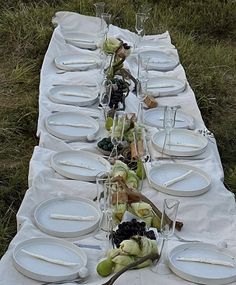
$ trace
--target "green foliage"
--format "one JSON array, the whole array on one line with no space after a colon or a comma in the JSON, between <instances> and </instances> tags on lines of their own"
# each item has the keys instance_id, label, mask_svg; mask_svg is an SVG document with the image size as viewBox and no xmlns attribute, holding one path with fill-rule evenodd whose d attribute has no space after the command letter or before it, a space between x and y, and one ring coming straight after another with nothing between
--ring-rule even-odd
<instances>
[{"instance_id":1,"label":"green foliage","mask_svg":"<svg viewBox=\"0 0 236 285\"><path fill-rule=\"evenodd\" d=\"M215 133L225 173L225 183L228 188L236 192L236 131L235 127L236 123L235 107L236 103L236 67L235 63L236 53L235 45L236 35L236 9L235 0L121 0L117 1L105 0L107 9L112 15L112 20L114 24L134 31L135 11L150 10L150 16L146 26L146 33L154 34L169 30L174 43L178 49L181 61L185 69L189 82L195 93L204 120L208 128ZM16 231L15 216L20 205L27 187L28 164L33 152L33 147L38 143L35 136L38 113L38 96L39 74L45 52L46 52L53 28L51 20L56 11L72 11L90 15L94 14L93 0L50 0L0 0L0 58L1 62L0 71L0 158L1 164L0 179L0 255L3 254Z\"/></svg>"}]
</instances>

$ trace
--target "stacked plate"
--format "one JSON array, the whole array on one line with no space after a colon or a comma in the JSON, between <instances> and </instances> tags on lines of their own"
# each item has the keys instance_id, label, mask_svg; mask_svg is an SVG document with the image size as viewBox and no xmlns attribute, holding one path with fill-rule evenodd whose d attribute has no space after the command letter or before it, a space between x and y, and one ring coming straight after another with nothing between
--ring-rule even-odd
<instances>
[{"instance_id":1,"label":"stacked plate","mask_svg":"<svg viewBox=\"0 0 236 285\"><path fill-rule=\"evenodd\" d=\"M208 139L201 135L190 130L178 129L173 129L170 133L170 135L167 134L165 130L155 133L152 138L152 142L154 147L157 151L162 152L168 155L175 156L195 156L204 152L206 149L208 143Z\"/></svg>"},{"instance_id":2,"label":"stacked plate","mask_svg":"<svg viewBox=\"0 0 236 285\"><path fill-rule=\"evenodd\" d=\"M109 162L100 156L95 154L84 151L74 151L66 151L55 153L51 158L51 167L57 172L63 176L68 178L80 180L85 181L95 181L97 175L101 172L109 172L111 167Z\"/></svg>"},{"instance_id":3,"label":"stacked plate","mask_svg":"<svg viewBox=\"0 0 236 285\"><path fill-rule=\"evenodd\" d=\"M199 284L216 285L220 285L230 283L236 281L236 264L235 259L227 249L223 249L211 244L202 243L198 242L199 243L192 243L182 244L172 249L168 255L168 260L170 269L177 275L182 278L195 283Z\"/></svg>"},{"instance_id":4,"label":"stacked plate","mask_svg":"<svg viewBox=\"0 0 236 285\"><path fill-rule=\"evenodd\" d=\"M152 77L154 78L150 78L147 83L147 87L148 93L150 93L153 97L157 97L162 96L160 97L171 96L175 96L180 93L184 91L186 87L186 82L184 81L182 81L176 78L164 77Z\"/></svg>"},{"instance_id":5,"label":"stacked plate","mask_svg":"<svg viewBox=\"0 0 236 285\"><path fill-rule=\"evenodd\" d=\"M69 85L67 86L63 85L65 86L57 86L50 89L49 92L48 96L50 100L56 103L69 105L84 106L88 106L93 104L97 101L98 95L98 89L84 86Z\"/></svg>"},{"instance_id":6,"label":"stacked plate","mask_svg":"<svg viewBox=\"0 0 236 285\"><path fill-rule=\"evenodd\" d=\"M48 234L58 237L65 237L67 238L78 237L89 233L96 229L99 223L100 219L100 211L97 206L94 202L88 199L75 197L68 197L64 198L56 198L45 201L38 205L34 213L34 218L35 222L39 229Z\"/></svg>"},{"instance_id":7,"label":"stacked plate","mask_svg":"<svg viewBox=\"0 0 236 285\"><path fill-rule=\"evenodd\" d=\"M78 247L68 242L54 238L34 238L25 241L17 245L13 253L13 261L15 266L17 270L26 276L39 281L48 282L55 282L65 280L71 280L78 277L79 271L86 266L87 262L87 257L85 253Z\"/></svg>"},{"instance_id":8,"label":"stacked plate","mask_svg":"<svg viewBox=\"0 0 236 285\"><path fill-rule=\"evenodd\" d=\"M85 115L81 113L73 112L59 112L53 114L46 118L45 124L46 128L50 134L61 139L68 140L86 140L90 136L95 136L99 130L99 125L97 121L89 116Z\"/></svg>"},{"instance_id":9,"label":"stacked plate","mask_svg":"<svg viewBox=\"0 0 236 285\"><path fill-rule=\"evenodd\" d=\"M150 50L148 51L144 51L139 53L140 57L143 58L149 58L148 66L148 70L167 71L173 70L179 63L179 61L174 55L160 51L154 50Z\"/></svg>"},{"instance_id":10,"label":"stacked plate","mask_svg":"<svg viewBox=\"0 0 236 285\"><path fill-rule=\"evenodd\" d=\"M152 167L149 173L149 180L152 186L156 189L162 192L170 195L179 196L194 196L202 194L209 190L211 182L211 177L205 172L198 168L189 165L181 164L174 164L166 163L168 164L163 164L159 166Z\"/></svg>"},{"instance_id":11,"label":"stacked plate","mask_svg":"<svg viewBox=\"0 0 236 285\"><path fill-rule=\"evenodd\" d=\"M98 56L90 54L76 54L74 55L66 55L60 56L55 58L55 63L56 67L63 70L64 70L76 71L74 70L83 71L90 69L96 68L99 66L100 62L100 60Z\"/></svg>"},{"instance_id":12,"label":"stacked plate","mask_svg":"<svg viewBox=\"0 0 236 285\"><path fill-rule=\"evenodd\" d=\"M150 126L159 128L163 128L164 118L164 107L159 107L151 109L150 109L145 112L144 117L144 123ZM183 128L194 129L194 121L193 117L190 116L185 114L185 113L180 110L178 110L176 114L176 117L175 124L174 128Z\"/></svg>"},{"instance_id":13,"label":"stacked plate","mask_svg":"<svg viewBox=\"0 0 236 285\"><path fill-rule=\"evenodd\" d=\"M67 32L63 34L66 42L80 48L84 49L88 49L93 50L97 49L98 39L94 34L79 33L73 32Z\"/></svg>"}]
</instances>

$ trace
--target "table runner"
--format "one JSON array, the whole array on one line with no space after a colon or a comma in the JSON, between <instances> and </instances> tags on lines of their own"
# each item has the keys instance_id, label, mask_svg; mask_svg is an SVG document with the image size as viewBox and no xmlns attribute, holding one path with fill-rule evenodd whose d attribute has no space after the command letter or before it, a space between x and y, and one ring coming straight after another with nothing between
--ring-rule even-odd
<instances>
[{"instance_id":1,"label":"table runner","mask_svg":"<svg viewBox=\"0 0 236 285\"><path fill-rule=\"evenodd\" d=\"M40 137L39 146L35 147L30 163L29 176L29 187L17 215L18 233L11 243L8 250L0 262L0 285L31 284L39 284L41 283L23 276L14 268L11 255L16 244L24 240L34 237L47 236L35 227L32 216L34 208L42 201L54 197L66 195L87 197L91 199L96 195L96 186L92 183L77 181L66 179L53 171L50 167L50 156L56 151L85 148L96 153L95 143L78 143L68 144L48 134L44 126L44 120L53 111L80 111L77 107L60 105L51 102L47 97L48 91L52 86L52 84L64 82L73 83L81 83L100 82L102 78L98 69L81 72L70 72L63 74L57 74L53 61L55 57L63 54L84 53L88 52L66 44L62 35L68 31L81 31L91 33L98 24L99 19L68 12L59 12L53 20L58 25L55 29L43 62L41 73L39 101L39 116L37 133ZM236 215L234 197L232 193L226 190L223 184L223 171L215 140L208 144L209 152L205 159L197 161L184 161L185 164L193 165L202 169L211 175L212 181L211 189L206 194L195 197L178 197L180 204L178 219L185 223L180 235L185 238L200 239L207 242L217 242L229 238L234 239L236 231L235 222ZM116 281L117 285L127 282L131 284L152 284L154 279L156 284L193 284L179 278L173 274L162 276L152 273L148 267L140 270L130 271ZM179 97L158 99L159 105L176 105L180 104L184 112L194 117L197 130L205 128L193 91L188 83L186 90ZM159 42L159 49L172 52L178 58L178 54L171 42L169 32L160 35L146 36L147 39L151 38ZM109 29L109 35L119 37L129 43L133 43L137 36L131 32L111 25ZM160 207L166 195L151 188L145 180L143 193L153 201L156 205ZM94 271L94 267L97 261L95 253L90 250L86 250L89 260L89 265L92 270L92 274L88 284L102 284L105 279L97 276ZM151 75L158 75L173 76L186 81L186 77L183 67L180 65L172 71L166 72L151 72ZM137 98L131 93L126 100L127 111L132 112L137 111ZM134 76L137 72L137 63L135 55L131 55L127 60L126 65ZM98 243L91 238L86 238L86 242ZM174 246L179 242L171 241L170 248ZM155 129L149 128L148 135L152 134ZM155 156L154 150L150 149Z\"/></svg>"}]
</instances>

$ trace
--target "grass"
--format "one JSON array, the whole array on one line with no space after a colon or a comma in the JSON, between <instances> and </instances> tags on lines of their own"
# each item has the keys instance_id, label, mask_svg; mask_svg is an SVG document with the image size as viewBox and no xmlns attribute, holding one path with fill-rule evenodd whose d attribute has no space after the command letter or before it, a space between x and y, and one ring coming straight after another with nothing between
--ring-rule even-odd
<instances>
[{"instance_id":1,"label":"grass","mask_svg":"<svg viewBox=\"0 0 236 285\"><path fill-rule=\"evenodd\" d=\"M27 189L28 166L34 147L38 142L35 136L38 113L38 96L39 74L45 52L46 52L53 28L51 19L57 10L75 11L90 15L94 15L93 1L89 0L72 1L58 0L46 1L0 0L0 58L1 62L0 71L0 159L1 163L0 180L0 256L4 253L16 230L15 216ZM189 81L196 95L197 101L206 125L215 134L225 173L225 184L231 191L236 192L236 132L235 128L236 122L235 108L236 104L236 67L235 63L236 53L236 27L235 23L236 13L235 0L198 0L161 0L157 1L125 0L116 1L106 0L107 6L113 16L113 23L120 26L134 31L134 11L151 8L150 17L146 28L148 33L157 33L169 30L174 43L177 47Z\"/></svg>"}]
</instances>

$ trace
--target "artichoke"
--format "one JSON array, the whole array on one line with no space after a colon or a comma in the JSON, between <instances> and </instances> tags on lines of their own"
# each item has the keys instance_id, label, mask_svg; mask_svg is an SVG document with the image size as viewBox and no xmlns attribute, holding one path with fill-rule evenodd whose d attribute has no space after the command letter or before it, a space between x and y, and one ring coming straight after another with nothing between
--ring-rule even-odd
<instances>
[{"instance_id":1,"label":"artichoke","mask_svg":"<svg viewBox=\"0 0 236 285\"><path fill-rule=\"evenodd\" d=\"M126 184L127 186L132 188L134 189L138 189L139 185L139 179L135 172L131 170L130 171L129 169L128 174L126 181Z\"/></svg>"},{"instance_id":2,"label":"artichoke","mask_svg":"<svg viewBox=\"0 0 236 285\"><path fill-rule=\"evenodd\" d=\"M119 247L121 254L130 255L139 256L141 254L141 250L137 241L133 239L128 239L130 240L125 240L120 243L120 247Z\"/></svg>"},{"instance_id":3,"label":"artichoke","mask_svg":"<svg viewBox=\"0 0 236 285\"><path fill-rule=\"evenodd\" d=\"M115 38L108 37L105 41L104 40L103 46L102 48L105 53L109 54L113 54L119 49L122 44L123 43L119 40Z\"/></svg>"}]
</instances>

